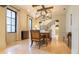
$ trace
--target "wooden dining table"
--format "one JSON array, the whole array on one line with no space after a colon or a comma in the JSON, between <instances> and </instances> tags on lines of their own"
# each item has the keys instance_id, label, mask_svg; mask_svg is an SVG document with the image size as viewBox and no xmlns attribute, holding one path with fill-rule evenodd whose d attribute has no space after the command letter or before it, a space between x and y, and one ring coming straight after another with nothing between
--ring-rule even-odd
<instances>
[{"instance_id":1,"label":"wooden dining table","mask_svg":"<svg viewBox=\"0 0 79 59\"><path fill-rule=\"evenodd\" d=\"M49 39L50 33L49 31L48 31L40 31L40 35L45 35L47 39L48 37Z\"/></svg>"},{"instance_id":2,"label":"wooden dining table","mask_svg":"<svg viewBox=\"0 0 79 59\"><path fill-rule=\"evenodd\" d=\"M48 42L47 39L49 39L50 35L50 32L48 31L40 31L40 34L43 39L43 43L46 44L46 47L48 43L46 42Z\"/></svg>"}]
</instances>

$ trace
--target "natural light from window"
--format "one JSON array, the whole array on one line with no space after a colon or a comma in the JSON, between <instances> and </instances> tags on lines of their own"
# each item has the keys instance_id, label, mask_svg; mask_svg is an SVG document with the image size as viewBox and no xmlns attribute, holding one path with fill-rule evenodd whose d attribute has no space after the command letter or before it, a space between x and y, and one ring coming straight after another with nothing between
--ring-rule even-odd
<instances>
[{"instance_id":1,"label":"natural light from window","mask_svg":"<svg viewBox=\"0 0 79 59\"><path fill-rule=\"evenodd\" d=\"M16 32L16 12L13 11L9 9L7 9L7 32Z\"/></svg>"}]
</instances>

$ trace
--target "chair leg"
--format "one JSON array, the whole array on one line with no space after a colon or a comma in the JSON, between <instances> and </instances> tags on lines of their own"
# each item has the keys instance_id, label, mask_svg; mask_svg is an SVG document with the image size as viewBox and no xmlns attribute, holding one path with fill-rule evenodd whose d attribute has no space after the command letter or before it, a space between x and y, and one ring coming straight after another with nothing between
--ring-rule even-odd
<instances>
[{"instance_id":1,"label":"chair leg","mask_svg":"<svg viewBox=\"0 0 79 59\"><path fill-rule=\"evenodd\" d=\"M31 41L31 48L33 44L33 41Z\"/></svg>"},{"instance_id":2,"label":"chair leg","mask_svg":"<svg viewBox=\"0 0 79 59\"><path fill-rule=\"evenodd\" d=\"M46 39L46 47L48 43L47 41L47 37Z\"/></svg>"},{"instance_id":3,"label":"chair leg","mask_svg":"<svg viewBox=\"0 0 79 59\"><path fill-rule=\"evenodd\" d=\"M39 50L40 48L41 43L39 41Z\"/></svg>"}]
</instances>

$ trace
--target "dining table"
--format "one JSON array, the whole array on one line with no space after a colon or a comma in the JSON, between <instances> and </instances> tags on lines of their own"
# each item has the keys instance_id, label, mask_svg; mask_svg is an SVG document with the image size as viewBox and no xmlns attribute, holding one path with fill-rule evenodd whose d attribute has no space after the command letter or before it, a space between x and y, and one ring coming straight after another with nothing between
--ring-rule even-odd
<instances>
[{"instance_id":1,"label":"dining table","mask_svg":"<svg viewBox=\"0 0 79 59\"><path fill-rule=\"evenodd\" d=\"M45 43L47 47L48 42L47 39L49 39L50 33L49 31L40 31L40 34L43 39L42 42L44 45Z\"/></svg>"}]
</instances>

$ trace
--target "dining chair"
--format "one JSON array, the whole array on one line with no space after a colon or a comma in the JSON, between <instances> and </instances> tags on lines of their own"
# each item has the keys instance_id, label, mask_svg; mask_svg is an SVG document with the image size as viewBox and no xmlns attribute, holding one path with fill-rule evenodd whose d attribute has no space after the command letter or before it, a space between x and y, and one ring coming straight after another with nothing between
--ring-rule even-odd
<instances>
[{"instance_id":1,"label":"dining chair","mask_svg":"<svg viewBox=\"0 0 79 59\"><path fill-rule=\"evenodd\" d=\"M31 47L33 44L33 42L38 42L39 48L40 50L41 43L42 39L41 41L40 30L31 30Z\"/></svg>"},{"instance_id":2,"label":"dining chair","mask_svg":"<svg viewBox=\"0 0 79 59\"><path fill-rule=\"evenodd\" d=\"M68 41L68 45L71 49L71 46L72 42L71 44L72 38L72 33L70 32L68 32L67 37Z\"/></svg>"}]
</instances>

